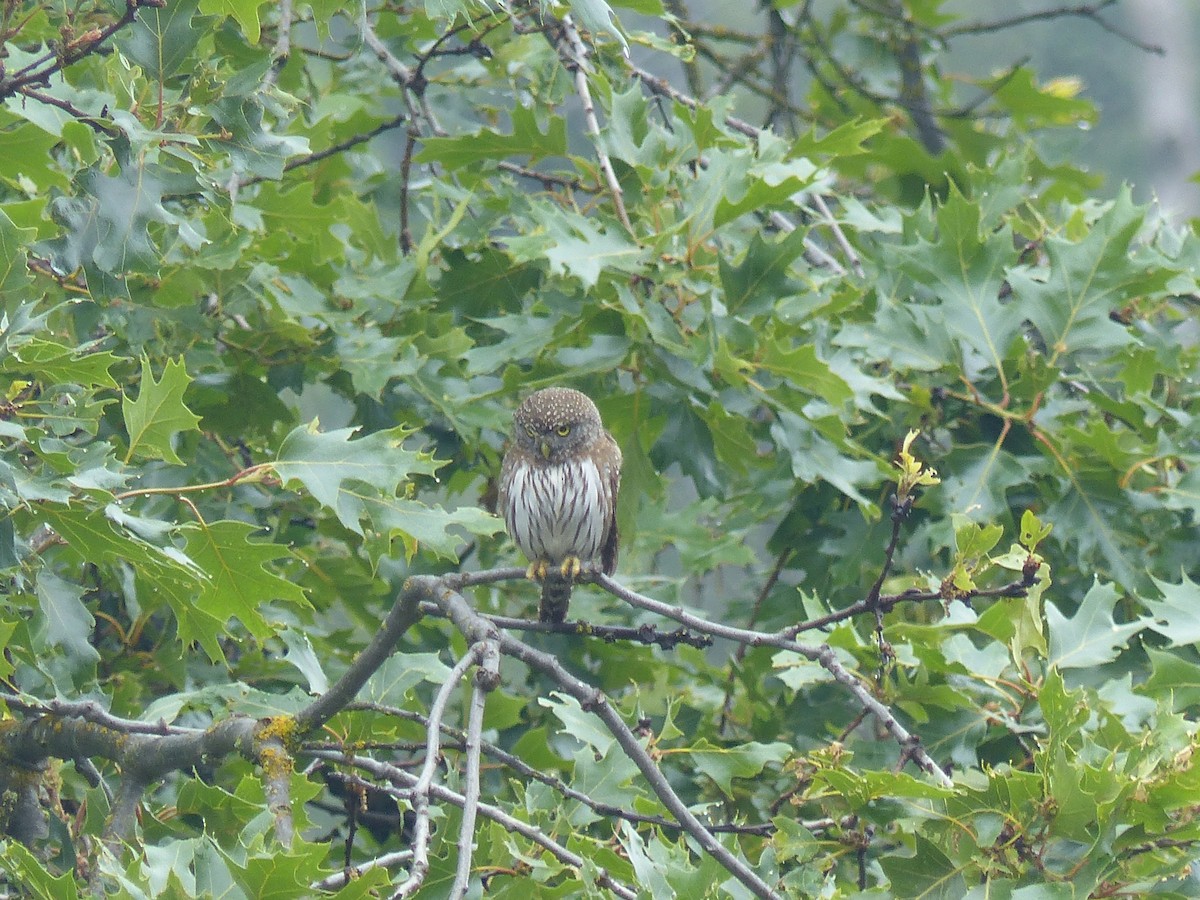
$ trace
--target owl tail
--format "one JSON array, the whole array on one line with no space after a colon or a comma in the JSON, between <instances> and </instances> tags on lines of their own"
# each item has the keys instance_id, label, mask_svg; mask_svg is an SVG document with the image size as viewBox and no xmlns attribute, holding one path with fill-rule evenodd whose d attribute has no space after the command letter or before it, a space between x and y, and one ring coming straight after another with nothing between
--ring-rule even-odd
<instances>
[{"instance_id":1,"label":"owl tail","mask_svg":"<svg viewBox=\"0 0 1200 900\"><path fill-rule=\"evenodd\" d=\"M563 576L556 572L547 574L543 582L539 612L539 620L543 622L558 623L565 621L572 591L572 580Z\"/></svg>"}]
</instances>

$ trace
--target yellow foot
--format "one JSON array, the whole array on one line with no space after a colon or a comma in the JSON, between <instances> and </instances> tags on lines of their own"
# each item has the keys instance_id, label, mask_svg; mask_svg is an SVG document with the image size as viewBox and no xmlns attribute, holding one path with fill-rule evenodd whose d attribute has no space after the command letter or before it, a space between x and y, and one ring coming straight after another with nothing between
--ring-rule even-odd
<instances>
[{"instance_id":1,"label":"yellow foot","mask_svg":"<svg viewBox=\"0 0 1200 900\"><path fill-rule=\"evenodd\" d=\"M573 580L577 578L581 572L582 568L581 560L575 556L569 556L565 558L560 567L560 572L562 576Z\"/></svg>"},{"instance_id":2,"label":"yellow foot","mask_svg":"<svg viewBox=\"0 0 1200 900\"><path fill-rule=\"evenodd\" d=\"M547 560L539 559L531 562L527 570L526 575L527 579L533 581L543 581L547 574L549 564Z\"/></svg>"}]
</instances>

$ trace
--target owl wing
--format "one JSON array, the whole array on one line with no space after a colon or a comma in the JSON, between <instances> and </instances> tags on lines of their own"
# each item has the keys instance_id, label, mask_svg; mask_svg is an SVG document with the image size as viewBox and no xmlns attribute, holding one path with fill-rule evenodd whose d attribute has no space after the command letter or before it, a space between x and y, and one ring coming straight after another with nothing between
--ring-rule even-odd
<instances>
[{"instance_id":1,"label":"owl wing","mask_svg":"<svg viewBox=\"0 0 1200 900\"><path fill-rule=\"evenodd\" d=\"M511 445L506 447L502 462L501 472L497 485L497 506L496 511L502 516L507 517L508 502L513 473L516 466L515 448Z\"/></svg>"},{"instance_id":2,"label":"owl wing","mask_svg":"<svg viewBox=\"0 0 1200 900\"><path fill-rule=\"evenodd\" d=\"M617 504L621 475L622 454L616 442L609 434L605 432L601 455L604 461L601 470L604 488L607 493L608 520L606 524L600 552L602 569L605 574L611 575L615 572L618 556L618 545Z\"/></svg>"}]
</instances>

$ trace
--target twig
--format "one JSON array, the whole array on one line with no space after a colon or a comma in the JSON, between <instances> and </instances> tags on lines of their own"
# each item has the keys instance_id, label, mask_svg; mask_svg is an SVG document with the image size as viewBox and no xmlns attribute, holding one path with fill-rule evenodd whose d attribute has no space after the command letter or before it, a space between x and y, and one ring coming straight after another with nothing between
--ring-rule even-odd
<instances>
[{"instance_id":1,"label":"twig","mask_svg":"<svg viewBox=\"0 0 1200 900\"><path fill-rule=\"evenodd\" d=\"M912 589L899 594L882 595L875 601L864 599L844 608L787 628L781 634L790 638L808 631L824 629L836 623L876 609L886 612L899 603L938 601L945 602L948 598L943 591L923 591ZM957 599L968 601L976 599L1025 596L1035 580L1023 578L998 587L974 590Z\"/></svg>"},{"instance_id":2,"label":"twig","mask_svg":"<svg viewBox=\"0 0 1200 900\"><path fill-rule=\"evenodd\" d=\"M1082 17L1092 21L1104 30L1122 39L1138 49L1158 55L1165 55L1165 50L1161 46L1144 43L1114 25L1100 15L1103 10L1116 4L1117 0L1102 0L1098 3L1060 7L1012 16L1008 18L979 23L969 23L944 29L941 33L943 40L962 35L969 35L999 31L1035 21L1066 17Z\"/></svg>"},{"instance_id":3,"label":"twig","mask_svg":"<svg viewBox=\"0 0 1200 900\"><path fill-rule=\"evenodd\" d=\"M553 43L565 68L573 74L577 94L581 101L587 130L592 135L600 168L609 187L618 219L629 233L636 236L624 204L623 191L604 146L600 127L587 78L587 67L588 51L570 15L564 15L560 22L562 39Z\"/></svg>"},{"instance_id":4,"label":"twig","mask_svg":"<svg viewBox=\"0 0 1200 900\"><path fill-rule=\"evenodd\" d=\"M907 518L912 508L913 499L910 495L902 500L893 498L892 523L891 534L877 578L870 589L865 600L869 609L875 613L876 631L879 643L883 644L883 611L879 605L880 594L883 584L890 573L900 536L902 524Z\"/></svg>"},{"instance_id":5,"label":"twig","mask_svg":"<svg viewBox=\"0 0 1200 900\"><path fill-rule=\"evenodd\" d=\"M502 628L535 633L559 634L599 638L607 642L626 641L659 646L666 650L681 644L703 649L712 645L712 638L706 635L696 635L682 628L667 632L660 631L653 623L644 623L638 626L621 626L594 624L582 621L555 623L489 614L485 618ZM424 613L438 616L442 615L440 607L430 601L421 605Z\"/></svg>"},{"instance_id":6,"label":"twig","mask_svg":"<svg viewBox=\"0 0 1200 900\"><path fill-rule=\"evenodd\" d=\"M275 43L272 49L272 64L262 81L263 89L268 90L274 86L279 74L287 63L290 55L291 43L292 13L292 0L280 0L279 11L279 28Z\"/></svg>"},{"instance_id":7,"label":"twig","mask_svg":"<svg viewBox=\"0 0 1200 900\"><path fill-rule=\"evenodd\" d=\"M102 29L82 36L68 45L60 52L50 51L38 57L6 78L0 77L0 99L11 96L27 85L34 84L47 85L51 76L98 50L100 46L119 31L135 22L138 8L163 8L166 0L126 0L125 10L121 17ZM39 68L48 63L47 68Z\"/></svg>"},{"instance_id":8,"label":"twig","mask_svg":"<svg viewBox=\"0 0 1200 900\"><path fill-rule=\"evenodd\" d=\"M405 864L412 860L412 850L403 850L386 854L349 869L333 874L310 885L310 889L314 891L336 891L346 886L354 877L372 869L377 868Z\"/></svg>"},{"instance_id":9,"label":"twig","mask_svg":"<svg viewBox=\"0 0 1200 900\"><path fill-rule=\"evenodd\" d=\"M566 865L579 869L588 865L585 859L547 836L539 829L510 815L492 804L479 803L478 813L495 822L508 831L522 836L546 850ZM417 777L393 765L341 752L327 751L314 751L312 755L341 765L358 768L391 783L394 787L380 788L390 794L407 799ZM596 884L611 891L623 900L637 900L639 895L636 891L613 878L603 869L595 869ZM433 798L462 807L466 801L462 795L442 785L434 783L430 791Z\"/></svg>"},{"instance_id":10,"label":"twig","mask_svg":"<svg viewBox=\"0 0 1200 900\"><path fill-rule=\"evenodd\" d=\"M18 90L22 96L57 108L67 113L77 120L82 122L98 133L107 135L115 132L117 128L114 124L87 113L81 110L68 101L43 92L30 86L24 86Z\"/></svg>"},{"instance_id":11,"label":"twig","mask_svg":"<svg viewBox=\"0 0 1200 900\"><path fill-rule=\"evenodd\" d=\"M854 271L860 278L865 276L865 271L861 259L842 231L821 193L815 193L811 195L813 205L817 207L818 212L822 220L831 230L837 243Z\"/></svg>"},{"instance_id":12,"label":"twig","mask_svg":"<svg viewBox=\"0 0 1200 900\"><path fill-rule=\"evenodd\" d=\"M765 58L768 52L768 46L765 38L741 56L737 60L722 67L724 71L720 80L714 83L704 95L704 103L709 102L715 98L728 92L735 83L741 83L749 87L753 86L748 76Z\"/></svg>"},{"instance_id":13,"label":"twig","mask_svg":"<svg viewBox=\"0 0 1200 900\"><path fill-rule=\"evenodd\" d=\"M521 777L540 782L567 798L583 804L601 816L616 817L638 824L646 824L669 830L681 830L682 826L677 822L658 815L642 814L600 801L572 787L557 777L529 765L516 756L487 741L481 741L481 749L489 757L512 769ZM720 822L708 825L711 832L767 836L775 832L775 826L769 822L750 823ZM346 708L371 711L428 725L428 718L421 713L377 703L355 702ZM442 730L465 746L466 735L463 731L443 723ZM404 746L400 741L382 745L391 750ZM338 749L334 747L323 747L309 743L309 747L320 749ZM375 747L369 744L360 746L370 749Z\"/></svg>"},{"instance_id":14,"label":"twig","mask_svg":"<svg viewBox=\"0 0 1200 900\"><path fill-rule=\"evenodd\" d=\"M364 143L405 123L408 118L407 114L401 113L381 123L371 130L352 136L313 153L289 159L283 166L283 172L289 172L301 167L316 163ZM258 175L245 179L240 183L244 186L250 186L268 180L266 176Z\"/></svg>"},{"instance_id":15,"label":"twig","mask_svg":"<svg viewBox=\"0 0 1200 900\"><path fill-rule=\"evenodd\" d=\"M66 718L78 718L113 731L128 734L164 735L169 734L198 734L201 730L169 725L164 722L151 723L112 716L93 700L73 701L54 699L44 702L26 700L17 695L0 692L0 698L8 707L39 715Z\"/></svg>"},{"instance_id":16,"label":"twig","mask_svg":"<svg viewBox=\"0 0 1200 900\"><path fill-rule=\"evenodd\" d=\"M578 178L540 172L507 160L499 160L496 167L515 175L541 182L544 188L549 189L558 187L593 193L600 192L600 187L591 185L585 185Z\"/></svg>"}]
</instances>

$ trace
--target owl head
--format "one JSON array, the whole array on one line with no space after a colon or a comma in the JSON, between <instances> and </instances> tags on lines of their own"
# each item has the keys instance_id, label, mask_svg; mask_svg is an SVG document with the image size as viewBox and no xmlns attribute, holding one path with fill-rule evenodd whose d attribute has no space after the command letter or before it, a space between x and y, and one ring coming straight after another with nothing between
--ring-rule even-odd
<instances>
[{"instance_id":1,"label":"owl head","mask_svg":"<svg viewBox=\"0 0 1200 900\"><path fill-rule=\"evenodd\" d=\"M514 413L514 440L535 458L550 464L561 462L599 436L603 430L599 413L594 403L580 391L564 388L547 388L536 392L527 397Z\"/></svg>"}]
</instances>

